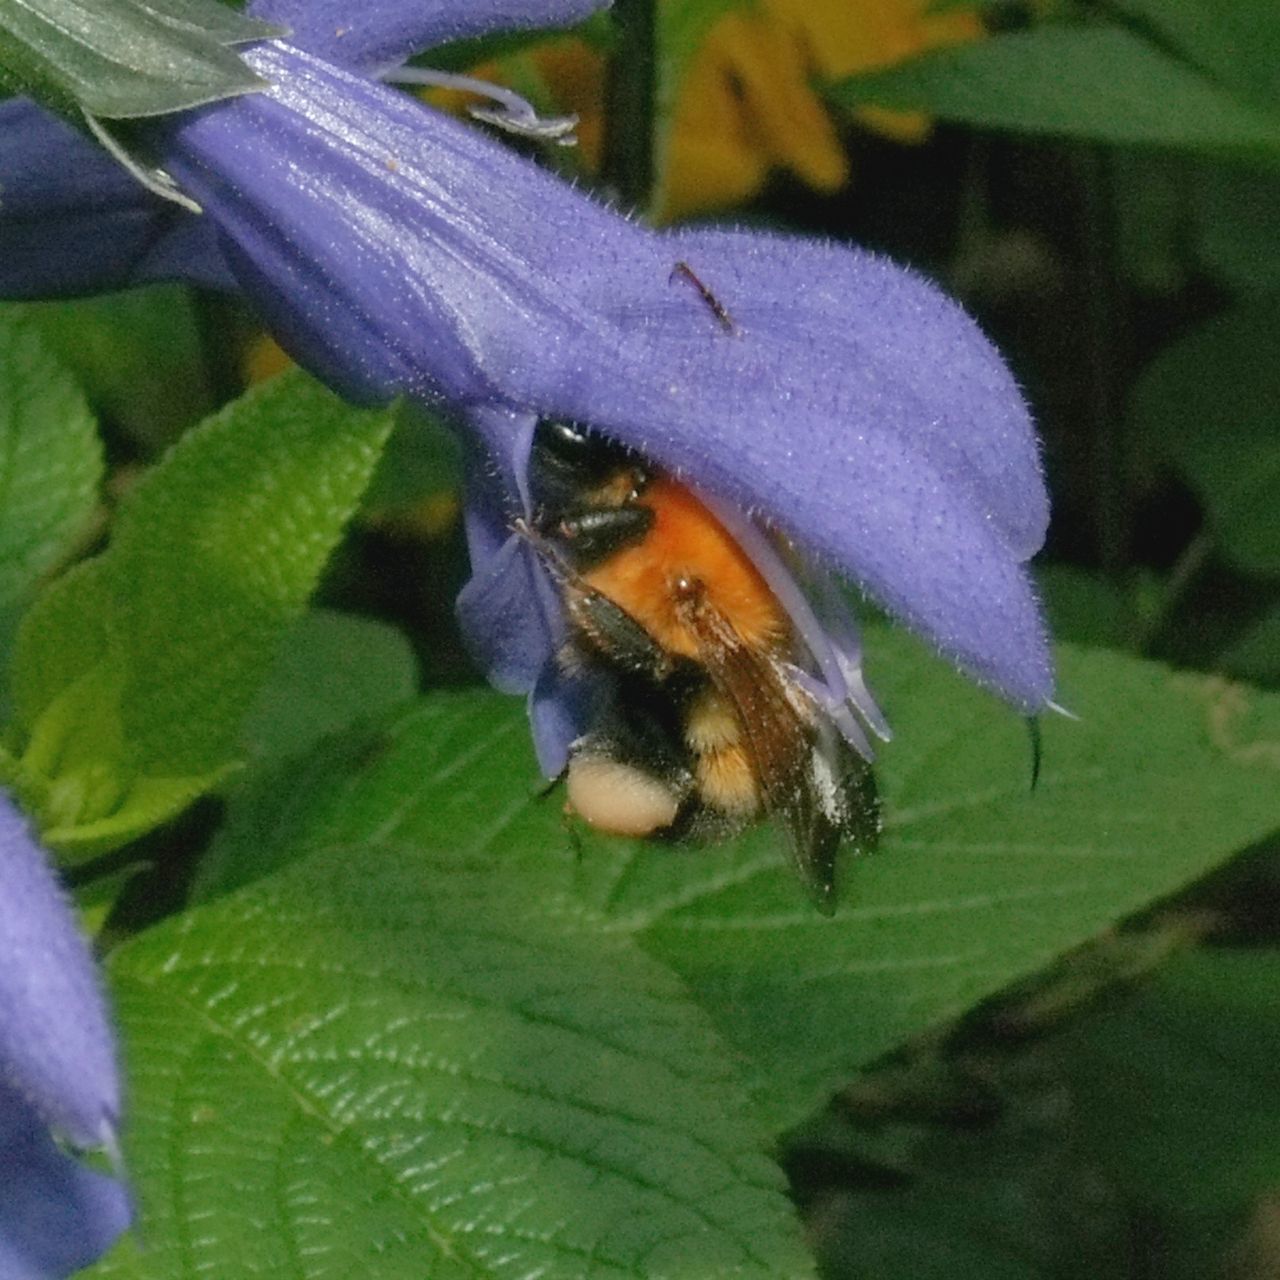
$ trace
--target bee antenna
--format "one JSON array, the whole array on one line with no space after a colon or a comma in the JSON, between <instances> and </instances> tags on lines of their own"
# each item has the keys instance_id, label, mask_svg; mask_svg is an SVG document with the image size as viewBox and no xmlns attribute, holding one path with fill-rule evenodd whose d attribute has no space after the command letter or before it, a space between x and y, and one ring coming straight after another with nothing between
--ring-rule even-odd
<instances>
[{"instance_id":1,"label":"bee antenna","mask_svg":"<svg viewBox=\"0 0 1280 1280\"><path fill-rule=\"evenodd\" d=\"M540 558L554 579L562 582L573 576L557 547L534 528L528 521L518 516L511 524L512 531L525 540Z\"/></svg>"},{"instance_id":2,"label":"bee antenna","mask_svg":"<svg viewBox=\"0 0 1280 1280\"><path fill-rule=\"evenodd\" d=\"M1031 750L1031 770L1030 789L1033 793L1037 787L1040 776L1042 760L1042 737L1039 719L1035 716L1028 716L1025 720L1029 735Z\"/></svg>"}]
</instances>

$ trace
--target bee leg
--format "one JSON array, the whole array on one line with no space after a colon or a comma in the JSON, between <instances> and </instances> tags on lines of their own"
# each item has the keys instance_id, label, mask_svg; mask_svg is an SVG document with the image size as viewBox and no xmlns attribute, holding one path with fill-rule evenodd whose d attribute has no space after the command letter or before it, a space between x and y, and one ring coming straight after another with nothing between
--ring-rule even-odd
<instances>
[{"instance_id":1,"label":"bee leg","mask_svg":"<svg viewBox=\"0 0 1280 1280\"><path fill-rule=\"evenodd\" d=\"M695 784L687 751L669 707L646 680L624 678L609 701L602 705L595 727L572 745L569 768L570 803L589 825L614 834L646 837L665 834L679 816Z\"/></svg>"},{"instance_id":2,"label":"bee leg","mask_svg":"<svg viewBox=\"0 0 1280 1280\"><path fill-rule=\"evenodd\" d=\"M638 675L660 683L672 673L672 659L631 615L606 596L589 586L579 573L576 566L569 563L558 544L519 519L513 527L537 552L562 590L568 612L578 634L568 647L566 667L576 666L575 657L583 657L588 665L593 657L601 657L618 665L627 675Z\"/></svg>"},{"instance_id":3,"label":"bee leg","mask_svg":"<svg viewBox=\"0 0 1280 1280\"><path fill-rule=\"evenodd\" d=\"M575 812L566 804L561 815L561 822L572 852L575 867L580 867L584 860L584 845L580 829L575 819Z\"/></svg>"},{"instance_id":4,"label":"bee leg","mask_svg":"<svg viewBox=\"0 0 1280 1280\"><path fill-rule=\"evenodd\" d=\"M570 583L566 591L568 612L582 644L620 669L623 673L660 684L673 672L673 659L634 618L609 598L582 583Z\"/></svg>"}]
</instances>

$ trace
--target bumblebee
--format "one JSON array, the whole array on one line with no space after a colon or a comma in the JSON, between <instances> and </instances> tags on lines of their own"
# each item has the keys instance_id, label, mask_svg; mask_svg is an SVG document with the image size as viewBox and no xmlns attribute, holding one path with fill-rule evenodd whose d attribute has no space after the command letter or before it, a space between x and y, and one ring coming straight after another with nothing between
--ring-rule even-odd
<instances>
[{"instance_id":1,"label":"bumblebee","mask_svg":"<svg viewBox=\"0 0 1280 1280\"><path fill-rule=\"evenodd\" d=\"M789 835L794 864L816 905L826 913L835 908L835 853L845 839L867 849L879 834L878 804L871 769L796 677L797 641L790 619L750 558L692 491L630 450L574 423L544 420L536 430L530 462L531 523L523 528L562 593L569 633L559 659L566 672L584 677L595 692L589 727L571 746L566 775L568 809L592 827L611 834L684 840L723 839L767 815L779 819Z\"/></svg>"}]
</instances>

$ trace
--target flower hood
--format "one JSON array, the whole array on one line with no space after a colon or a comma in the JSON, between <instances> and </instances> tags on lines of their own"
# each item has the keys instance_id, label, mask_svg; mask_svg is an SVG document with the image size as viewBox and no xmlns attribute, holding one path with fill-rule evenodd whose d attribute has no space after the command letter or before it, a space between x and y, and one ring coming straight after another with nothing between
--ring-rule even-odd
<instances>
[{"instance_id":1,"label":"flower hood","mask_svg":"<svg viewBox=\"0 0 1280 1280\"><path fill-rule=\"evenodd\" d=\"M709 495L782 534L822 569L852 581L974 678L1029 715L1047 705L1053 682L1046 635L1024 562L1042 542L1048 509L1034 436L1022 398L999 357L964 313L927 282L875 256L843 247L740 232L696 230L656 233L629 221L472 129L353 70L406 56L406 39L438 38L442 13L463 14L460 3L436 5L432 16L397 3L338 35L330 5L280 2L257 9L327 57L282 40L258 45L247 55L270 89L197 110L157 127L165 166L204 209L206 279L217 259L294 358L344 394L366 402L402 394L450 402L474 433L470 528L476 577L463 601L463 619L489 671L506 687L545 686L551 633L539 567L507 535L522 502L531 423L545 415L579 420L635 448ZM726 328L679 264L704 281L732 318ZM564 17L591 6L562 4L536 11Z\"/></svg>"}]
</instances>

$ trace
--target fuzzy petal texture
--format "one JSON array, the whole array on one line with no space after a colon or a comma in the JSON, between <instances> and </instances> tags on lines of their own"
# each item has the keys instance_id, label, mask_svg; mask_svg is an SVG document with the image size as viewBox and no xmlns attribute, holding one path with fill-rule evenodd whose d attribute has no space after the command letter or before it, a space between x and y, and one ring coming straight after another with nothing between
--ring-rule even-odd
<instances>
[{"instance_id":1,"label":"fuzzy petal texture","mask_svg":"<svg viewBox=\"0 0 1280 1280\"><path fill-rule=\"evenodd\" d=\"M24 1098L48 1127L83 1149L113 1144L120 1113L120 1090L113 1040L104 999L90 951L78 930L71 908L25 821L8 797L0 793L0 1079Z\"/></svg>"},{"instance_id":2,"label":"fuzzy petal texture","mask_svg":"<svg viewBox=\"0 0 1280 1280\"><path fill-rule=\"evenodd\" d=\"M873 255L794 240L711 230L656 234L618 217L466 126L285 44L266 44L247 55L272 89L194 112L171 129L167 165L217 226L226 263L289 354L353 400L381 401L397 394L441 398L498 415L480 434L503 482L470 527L497 557L504 542L498 509L519 515L522 475L510 452L530 414L574 418L628 443L710 494L777 527L824 569L851 579L975 678L1030 714L1044 707L1053 685L1046 635L1024 562L1042 541L1048 507L1035 442L1023 402L1002 362L969 319L933 287ZM473 635L513 612L530 559L508 548L494 565L479 555L463 609ZM484 665L504 687L530 687L536 648L509 626L485 640ZM730 323L704 298L690 271L715 294Z\"/></svg>"},{"instance_id":3,"label":"fuzzy petal texture","mask_svg":"<svg viewBox=\"0 0 1280 1280\"><path fill-rule=\"evenodd\" d=\"M59 1148L34 1110L15 1090L0 1081L0 1276L7 1280L61 1280L98 1259L130 1224L131 1208L126 1190L117 1180L87 1168Z\"/></svg>"},{"instance_id":4,"label":"fuzzy petal texture","mask_svg":"<svg viewBox=\"0 0 1280 1280\"><path fill-rule=\"evenodd\" d=\"M771 522L827 568L852 579L974 677L1029 713L1043 707L1053 687L1042 619L1023 562L1043 538L1047 504L1034 437L1021 397L999 358L970 320L932 286L872 255L794 240L721 232L655 234L617 217L466 127L283 45L250 56L273 90L209 108L177 132L173 168L223 229L228 261L289 352L333 386L366 401L403 393L575 418L619 438L720 497ZM494 617L509 610L522 564L515 555L494 583ZM728 310L731 333L678 264L685 261ZM262 164L274 152L290 163Z\"/></svg>"},{"instance_id":5,"label":"fuzzy petal texture","mask_svg":"<svg viewBox=\"0 0 1280 1280\"><path fill-rule=\"evenodd\" d=\"M608 4L610 0L382 0L355 10L349 0L258 0L249 6L250 15L288 28L290 42L337 65L375 70L401 63L415 54L439 44L505 30L568 26L583 20Z\"/></svg>"},{"instance_id":6,"label":"fuzzy petal texture","mask_svg":"<svg viewBox=\"0 0 1280 1280\"><path fill-rule=\"evenodd\" d=\"M217 252L215 226L153 196L100 148L64 122L24 98L0 102L0 298L39 299L109 291L158 280L179 279L226 289L232 284Z\"/></svg>"},{"instance_id":7,"label":"fuzzy petal texture","mask_svg":"<svg viewBox=\"0 0 1280 1280\"><path fill-rule=\"evenodd\" d=\"M826 566L851 579L979 681L1030 714L1042 708L1052 693L1053 677L1044 625L1024 561L1040 546L1047 522L1047 501L1035 438L1023 401L998 355L964 313L929 284L866 253L768 237L706 232L670 236L668 262L687 262L733 320L730 334L692 283L680 274L664 279L665 296L635 280L631 291L614 281L614 318L628 333L616 360L581 367L579 381L543 391L565 415L591 422L775 526Z\"/></svg>"},{"instance_id":8,"label":"fuzzy petal texture","mask_svg":"<svg viewBox=\"0 0 1280 1280\"><path fill-rule=\"evenodd\" d=\"M465 527L472 574L456 601L459 620L474 661L496 688L509 693L530 693L550 661L556 646L555 619L559 611L554 591L525 540L512 531L515 519L530 516L525 478L536 416L480 407L470 415L474 436L467 454Z\"/></svg>"},{"instance_id":9,"label":"fuzzy petal texture","mask_svg":"<svg viewBox=\"0 0 1280 1280\"><path fill-rule=\"evenodd\" d=\"M273 88L195 112L174 128L167 166L221 230L227 263L288 354L338 390L357 400L380 400L398 392L463 402L504 402L519 408L519 374L533 364L576 361L599 324L594 301L585 305L571 286L583 253L596 274L649 238L473 129L380 84L341 71L287 46L272 43L249 52L245 57Z\"/></svg>"}]
</instances>

